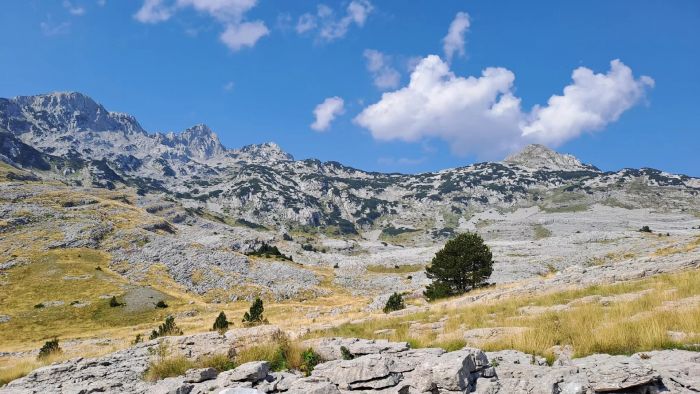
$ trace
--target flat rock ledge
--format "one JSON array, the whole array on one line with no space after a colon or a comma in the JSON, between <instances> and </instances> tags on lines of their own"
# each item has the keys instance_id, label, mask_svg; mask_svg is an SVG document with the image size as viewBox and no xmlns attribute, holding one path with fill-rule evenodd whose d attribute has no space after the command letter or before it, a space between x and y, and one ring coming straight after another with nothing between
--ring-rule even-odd
<instances>
[{"instance_id":1,"label":"flat rock ledge","mask_svg":"<svg viewBox=\"0 0 700 394\"><path fill-rule=\"evenodd\" d=\"M387 393L469 393L494 394L540 393L567 394L619 393L642 394L669 393L700 393L700 353L680 350L653 351L626 356L594 355L574 360L564 357L550 367L542 358L511 350L486 353L478 349L466 347L452 352L432 348L412 349L406 343L346 338L325 338L305 342L325 359L306 377L298 372L273 372L266 361L249 362L221 374L210 368L188 370L185 375L166 379L153 383L140 379L151 357L149 349L158 345L155 340L96 359L75 359L38 369L0 389L0 393L86 393L237 394L285 393L294 394ZM236 330L225 336L206 334L168 338L181 353L191 357L228 351L238 341L253 341L255 333ZM342 358L341 346L347 348L346 359Z\"/></svg>"}]
</instances>

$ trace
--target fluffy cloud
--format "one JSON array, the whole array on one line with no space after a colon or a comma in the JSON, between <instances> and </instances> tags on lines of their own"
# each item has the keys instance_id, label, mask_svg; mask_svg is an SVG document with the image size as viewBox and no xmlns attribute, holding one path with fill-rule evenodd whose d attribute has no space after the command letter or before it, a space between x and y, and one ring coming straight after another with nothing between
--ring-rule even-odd
<instances>
[{"instance_id":1,"label":"fluffy cloud","mask_svg":"<svg viewBox=\"0 0 700 394\"><path fill-rule=\"evenodd\" d=\"M329 42L344 37L347 33L350 27L354 24L361 28L364 25L368 16L373 10L373 5L367 0L352 0L346 8L345 14L341 17L337 17L333 9L323 4L318 5L316 14L306 13L300 16L296 25L296 31L300 34L318 29L318 36L321 40Z\"/></svg>"},{"instance_id":2,"label":"fluffy cloud","mask_svg":"<svg viewBox=\"0 0 700 394\"><path fill-rule=\"evenodd\" d=\"M269 34L269 30L263 21L244 21L245 13L257 5L257 0L176 0L172 1L162 0L145 0L142 6L133 17L143 23L159 23L169 19L178 11L184 8L192 8L197 11L213 18L223 26L224 30L220 36L220 40L232 50L237 51L245 47L253 47L259 39Z\"/></svg>"},{"instance_id":3,"label":"fluffy cloud","mask_svg":"<svg viewBox=\"0 0 700 394\"><path fill-rule=\"evenodd\" d=\"M526 143L539 142L556 146L587 131L598 130L613 121L642 98L647 87L654 83L649 77L634 78L630 69L618 60L611 61L611 70L606 74L595 74L587 68L577 68L573 74L573 83L565 88L563 96L552 96L545 107L535 107L530 113L522 112L520 99L513 94L515 76L510 70L495 67L485 69L480 76L460 77L451 72L448 64L434 54L421 60L411 75L407 86L395 91L384 93L380 101L365 108L355 119L356 123L368 129L376 140L420 141L429 138L439 138L449 143L453 152L460 155L474 153L483 158L494 158L517 149Z\"/></svg>"},{"instance_id":4,"label":"fluffy cloud","mask_svg":"<svg viewBox=\"0 0 700 394\"><path fill-rule=\"evenodd\" d=\"M367 69L372 74L374 85L378 88L384 90L398 87L400 80L400 75L398 71L391 67L389 57L379 51L371 49L366 49L363 54L367 62Z\"/></svg>"},{"instance_id":5,"label":"fluffy cloud","mask_svg":"<svg viewBox=\"0 0 700 394\"><path fill-rule=\"evenodd\" d=\"M253 47L259 39L269 34L269 30L262 21L256 21L252 22L245 22L238 24L229 24L221 35L220 37L221 41L231 49L235 51L239 50L244 47Z\"/></svg>"},{"instance_id":6,"label":"fluffy cloud","mask_svg":"<svg viewBox=\"0 0 700 394\"><path fill-rule=\"evenodd\" d=\"M458 12L451 23L447 34L443 39L443 48L447 61L451 61L454 55L458 53L461 57L465 55L465 35L470 26L470 16L465 12Z\"/></svg>"},{"instance_id":7,"label":"fluffy cloud","mask_svg":"<svg viewBox=\"0 0 700 394\"><path fill-rule=\"evenodd\" d=\"M133 17L141 23L157 23L168 20L173 14L174 9L165 5L163 0L145 0L142 6Z\"/></svg>"},{"instance_id":8,"label":"fluffy cloud","mask_svg":"<svg viewBox=\"0 0 700 394\"><path fill-rule=\"evenodd\" d=\"M654 80L646 76L635 79L630 68L625 65L619 60L612 60L610 71L606 74L595 74L588 68L580 67L573 71L572 75L573 83L565 87L562 95L552 95L544 107L537 106L533 109L528 123L522 128L524 137L533 139L539 142L558 145L566 141L579 136L584 131L600 130L610 123L618 120L622 113L637 103L644 95L647 88L654 86Z\"/></svg>"},{"instance_id":9,"label":"fluffy cloud","mask_svg":"<svg viewBox=\"0 0 700 394\"><path fill-rule=\"evenodd\" d=\"M323 131L327 130L334 119L339 115L344 114L344 100L338 96L327 98L320 104L316 106L313 112L316 120L309 126L314 130L319 131Z\"/></svg>"}]
</instances>

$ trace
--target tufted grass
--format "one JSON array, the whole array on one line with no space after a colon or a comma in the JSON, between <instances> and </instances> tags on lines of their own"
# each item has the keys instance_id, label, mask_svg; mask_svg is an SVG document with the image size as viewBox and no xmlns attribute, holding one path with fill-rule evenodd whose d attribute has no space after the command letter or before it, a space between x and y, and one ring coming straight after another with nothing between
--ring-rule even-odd
<instances>
[{"instance_id":1,"label":"tufted grass","mask_svg":"<svg viewBox=\"0 0 700 394\"><path fill-rule=\"evenodd\" d=\"M65 356L61 354L52 354L39 361L35 358L26 358L18 360L10 365L5 367L0 367L0 387L15 379L23 377L33 370L43 366L51 364L55 362L64 360Z\"/></svg>"},{"instance_id":2,"label":"tufted grass","mask_svg":"<svg viewBox=\"0 0 700 394\"><path fill-rule=\"evenodd\" d=\"M424 265L420 264L412 264L410 265L387 266L379 265L367 265L366 270L371 273L388 274L398 274L413 273L418 272L424 270Z\"/></svg>"},{"instance_id":3,"label":"tufted grass","mask_svg":"<svg viewBox=\"0 0 700 394\"><path fill-rule=\"evenodd\" d=\"M397 341L406 341L416 347L441 347L447 349L458 348L463 342L463 332L470 329L489 327L527 327L523 333L502 336L487 342L480 343L479 347L489 351L515 349L553 359L552 347L556 345L573 345L576 358L596 353L626 354L657 349L682 348L696 348L700 337L700 305L697 301L689 303L690 297L700 296L700 268L679 273L659 275L639 280L607 285L598 285L538 295L510 298L458 307L451 306L450 301L432 305L429 310L398 317L378 317L356 324L348 323L326 330L309 334L309 337L338 336L342 337L381 338ZM612 296L643 291L650 291L635 300L615 302L605 305L598 302L584 302L584 296ZM412 322L436 322L446 317L444 332L411 333L409 327ZM544 307L565 304L580 300L566 310L527 315L521 312L520 308L530 306ZM674 340L668 335L669 330L688 334L684 339ZM374 334L377 330L394 329L392 334ZM686 300L686 306L673 305L680 300Z\"/></svg>"}]
</instances>

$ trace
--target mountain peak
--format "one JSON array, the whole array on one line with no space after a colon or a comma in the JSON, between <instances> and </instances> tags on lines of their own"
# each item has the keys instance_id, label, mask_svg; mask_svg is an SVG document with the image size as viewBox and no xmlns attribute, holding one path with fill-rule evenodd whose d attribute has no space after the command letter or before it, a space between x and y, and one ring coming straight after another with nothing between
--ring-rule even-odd
<instances>
[{"instance_id":1,"label":"mountain peak","mask_svg":"<svg viewBox=\"0 0 700 394\"><path fill-rule=\"evenodd\" d=\"M526 145L520 152L511 155L506 158L504 162L535 170L566 171L593 170L598 170L593 166L585 164L572 155L559 153L543 145L537 144Z\"/></svg>"},{"instance_id":2,"label":"mountain peak","mask_svg":"<svg viewBox=\"0 0 700 394\"><path fill-rule=\"evenodd\" d=\"M206 125L200 123L189 128L180 133L170 133L163 135L159 135L161 143L180 150L191 157L201 161L205 161L225 153L226 149L221 143L217 134Z\"/></svg>"},{"instance_id":3,"label":"mountain peak","mask_svg":"<svg viewBox=\"0 0 700 394\"><path fill-rule=\"evenodd\" d=\"M10 100L14 106L14 110L6 112L13 117L23 117L33 119L42 130L55 132L92 131L121 131L126 134L147 134L132 116L110 112L90 97L80 92L70 91L68 92L55 92L30 96L17 96ZM20 134L29 131L24 123L15 123L18 127L10 131Z\"/></svg>"},{"instance_id":4,"label":"mountain peak","mask_svg":"<svg viewBox=\"0 0 700 394\"><path fill-rule=\"evenodd\" d=\"M267 143L248 145L234 151L236 158L257 162L293 161L294 157L290 154L282 150L280 146L273 142L265 142Z\"/></svg>"}]
</instances>

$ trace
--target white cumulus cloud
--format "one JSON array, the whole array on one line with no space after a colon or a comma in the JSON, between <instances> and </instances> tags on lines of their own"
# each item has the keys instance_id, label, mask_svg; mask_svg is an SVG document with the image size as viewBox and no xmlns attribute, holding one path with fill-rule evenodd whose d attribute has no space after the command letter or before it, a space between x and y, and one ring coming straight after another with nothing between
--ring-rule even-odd
<instances>
[{"instance_id":1,"label":"white cumulus cloud","mask_svg":"<svg viewBox=\"0 0 700 394\"><path fill-rule=\"evenodd\" d=\"M309 126L314 130L319 131L323 131L327 130L334 119L339 115L344 114L344 100L341 98L336 96L327 98L320 104L316 106L313 112L316 120Z\"/></svg>"},{"instance_id":2,"label":"white cumulus cloud","mask_svg":"<svg viewBox=\"0 0 700 394\"><path fill-rule=\"evenodd\" d=\"M369 15L374 8L371 2L367 0L353 0L348 5L343 16L338 17L332 8L324 4L318 4L316 14L306 13L301 15L298 19L296 26L297 33L301 34L318 29L318 38L324 41L330 42L345 36L353 24L359 27L363 27Z\"/></svg>"},{"instance_id":3,"label":"white cumulus cloud","mask_svg":"<svg viewBox=\"0 0 700 394\"><path fill-rule=\"evenodd\" d=\"M522 128L524 136L534 139L540 142L558 145L566 141L579 136L584 131L600 130L608 124L618 120L622 113L637 103L644 95L647 88L654 86L654 80L646 76L635 79L630 68L617 59L611 62L610 71L606 74L596 74L588 68L580 67L573 71L572 76L573 83L565 87L562 95L552 95L545 107L537 106L533 109L529 122Z\"/></svg>"},{"instance_id":4,"label":"white cumulus cloud","mask_svg":"<svg viewBox=\"0 0 700 394\"><path fill-rule=\"evenodd\" d=\"M220 36L221 41L233 51L237 51L245 47L253 47L259 39L269 34L269 30L263 21L245 21L245 14L257 5L257 0L144 0L142 6L133 17L143 23L157 23L166 21L181 9L190 8L209 16L222 25L224 30Z\"/></svg>"},{"instance_id":5,"label":"white cumulus cloud","mask_svg":"<svg viewBox=\"0 0 700 394\"><path fill-rule=\"evenodd\" d=\"M221 35L220 37L221 41L231 49L235 51L239 50L244 47L253 47L259 39L269 34L269 30L262 21L256 21L252 22L245 22L238 24L229 24Z\"/></svg>"},{"instance_id":6,"label":"white cumulus cloud","mask_svg":"<svg viewBox=\"0 0 700 394\"><path fill-rule=\"evenodd\" d=\"M164 0L145 0L141 7L134 16L135 19L143 23L157 23L168 20L173 14L173 8L166 6Z\"/></svg>"},{"instance_id":7,"label":"white cumulus cloud","mask_svg":"<svg viewBox=\"0 0 700 394\"><path fill-rule=\"evenodd\" d=\"M465 12L458 12L453 21L452 21L448 30L448 34L443 39L443 48L447 61L451 61L454 55L457 54L461 56L465 56L465 35L470 26L470 16Z\"/></svg>"},{"instance_id":8,"label":"white cumulus cloud","mask_svg":"<svg viewBox=\"0 0 700 394\"><path fill-rule=\"evenodd\" d=\"M353 121L368 129L374 138L380 140L422 141L428 138L437 138L448 142L453 152L459 155L473 153L483 158L494 158L513 151L528 143L539 142L556 146L587 131L597 130L618 119L620 115L643 97L646 88L654 84L650 77L634 78L630 69L618 60L611 61L611 70L606 74L594 74L591 70L581 67L574 71L572 84L564 88L564 96L552 96L547 106L534 108L529 114L521 109L521 101L514 93L515 75L508 69L497 67L486 68L480 76L461 77L454 74L447 63L435 55L430 55L420 61L411 75L408 85L395 91L384 93L380 101L365 108Z\"/></svg>"},{"instance_id":9,"label":"white cumulus cloud","mask_svg":"<svg viewBox=\"0 0 700 394\"><path fill-rule=\"evenodd\" d=\"M383 90L397 88L400 82L400 73L390 65L390 60L388 56L379 51L371 49L366 49L363 54L367 63L367 68L373 78L373 82L376 87Z\"/></svg>"}]
</instances>

